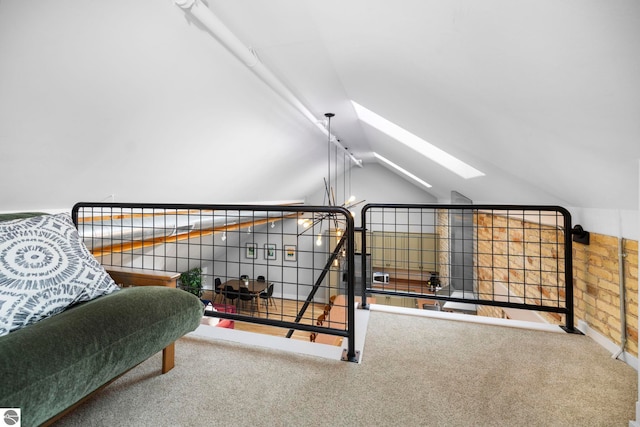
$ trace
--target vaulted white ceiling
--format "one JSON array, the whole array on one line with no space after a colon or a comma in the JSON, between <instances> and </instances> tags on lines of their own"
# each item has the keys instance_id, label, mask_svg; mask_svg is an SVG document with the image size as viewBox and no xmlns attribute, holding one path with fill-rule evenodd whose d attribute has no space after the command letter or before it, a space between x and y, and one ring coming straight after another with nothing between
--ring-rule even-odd
<instances>
[{"instance_id":1,"label":"vaulted white ceiling","mask_svg":"<svg viewBox=\"0 0 640 427\"><path fill-rule=\"evenodd\" d=\"M477 0L445 1L405 0L393 3L379 0L326 1L322 2L285 0L225 2L209 1L209 8L320 117L327 111L337 113L332 125L341 141L366 161L372 161L371 152L376 151L433 185L430 192L445 200L451 190L459 190L475 200L502 201L559 202L573 206L638 208L638 163L640 147L640 1L539 1ZM486 173L486 177L464 180L357 120L349 100L353 100Z\"/></svg>"},{"instance_id":2,"label":"vaulted white ceiling","mask_svg":"<svg viewBox=\"0 0 640 427\"><path fill-rule=\"evenodd\" d=\"M319 120L332 111L332 132L365 166L357 171L380 170L374 151L432 185L427 193L447 202L453 190L478 202L542 204L638 210L640 141L640 3L636 0L402 0L395 2L376 0L323 1L297 0L206 0L209 9ZM191 15L172 0L88 2L80 0L0 0L0 169L13 179L0 181L1 210L46 206L65 207L77 200L99 201L111 197L117 201L221 202L302 199L320 190L327 162L325 134L276 95ZM482 177L463 179L361 121L356 116L352 100L485 173Z\"/></svg>"}]
</instances>

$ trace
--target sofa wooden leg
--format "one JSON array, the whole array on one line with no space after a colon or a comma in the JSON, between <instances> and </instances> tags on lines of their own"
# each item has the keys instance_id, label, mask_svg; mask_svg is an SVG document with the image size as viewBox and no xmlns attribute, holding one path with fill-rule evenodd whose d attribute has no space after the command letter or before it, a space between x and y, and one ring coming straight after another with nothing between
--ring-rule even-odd
<instances>
[{"instance_id":1,"label":"sofa wooden leg","mask_svg":"<svg viewBox=\"0 0 640 427\"><path fill-rule=\"evenodd\" d=\"M175 342L169 345L163 349L162 364L162 374L169 372L175 365Z\"/></svg>"}]
</instances>

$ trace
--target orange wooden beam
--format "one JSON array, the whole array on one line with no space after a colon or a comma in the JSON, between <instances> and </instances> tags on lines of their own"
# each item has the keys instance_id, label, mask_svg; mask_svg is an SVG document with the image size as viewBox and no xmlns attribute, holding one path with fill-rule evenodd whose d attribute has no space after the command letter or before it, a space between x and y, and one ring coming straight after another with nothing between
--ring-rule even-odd
<instances>
[{"instance_id":1,"label":"orange wooden beam","mask_svg":"<svg viewBox=\"0 0 640 427\"><path fill-rule=\"evenodd\" d=\"M191 231L170 236L164 236L151 239L138 240L112 245L92 249L93 256L99 257L113 253L131 252L138 249L180 241L198 238L225 231L235 230L263 224L270 222L280 221L283 219L296 218L299 213L294 213L283 217L273 218L266 218L235 224L221 226Z\"/></svg>"}]
</instances>

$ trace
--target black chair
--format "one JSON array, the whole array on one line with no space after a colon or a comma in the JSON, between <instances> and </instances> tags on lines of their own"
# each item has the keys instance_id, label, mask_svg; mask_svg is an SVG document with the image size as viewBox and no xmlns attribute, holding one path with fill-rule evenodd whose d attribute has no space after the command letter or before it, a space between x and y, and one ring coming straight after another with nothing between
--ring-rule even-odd
<instances>
[{"instance_id":1,"label":"black chair","mask_svg":"<svg viewBox=\"0 0 640 427\"><path fill-rule=\"evenodd\" d=\"M232 304L233 304L236 299L238 299L239 295L238 291L236 291L233 287L233 286L228 285L223 288L222 293L224 300L225 305L227 301L227 300L231 300Z\"/></svg>"},{"instance_id":2,"label":"black chair","mask_svg":"<svg viewBox=\"0 0 640 427\"><path fill-rule=\"evenodd\" d=\"M257 281L260 282L265 282L266 280L265 276L260 275L257 277Z\"/></svg>"},{"instance_id":3,"label":"black chair","mask_svg":"<svg viewBox=\"0 0 640 427\"><path fill-rule=\"evenodd\" d=\"M259 294L259 298L263 300L262 302L264 303L267 311L267 315L268 315L269 305L273 304L273 306L277 308L277 306L273 297L274 288L274 284L270 283L265 291L263 291Z\"/></svg>"},{"instance_id":4,"label":"black chair","mask_svg":"<svg viewBox=\"0 0 640 427\"><path fill-rule=\"evenodd\" d=\"M219 295L221 299L223 298L222 293L222 288L221 290L222 283L220 278L215 278L214 283L214 291L215 293L213 302L215 303L215 302Z\"/></svg>"},{"instance_id":5,"label":"black chair","mask_svg":"<svg viewBox=\"0 0 640 427\"><path fill-rule=\"evenodd\" d=\"M249 278L249 276L247 275L241 275L240 278L242 280L248 280Z\"/></svg>"},{"instance_id":6,"label":"black chair","mask_svg":"<svg viewBox=\"0 0 640 427\"><path fill-rule=\"evenodd\" d=\"M239 300L243 302L250 301L251 303L251 311L253 314L253 301L255 297L254 296L246 287L240 287L238 294Z\"/></svg>"}]
</instances>

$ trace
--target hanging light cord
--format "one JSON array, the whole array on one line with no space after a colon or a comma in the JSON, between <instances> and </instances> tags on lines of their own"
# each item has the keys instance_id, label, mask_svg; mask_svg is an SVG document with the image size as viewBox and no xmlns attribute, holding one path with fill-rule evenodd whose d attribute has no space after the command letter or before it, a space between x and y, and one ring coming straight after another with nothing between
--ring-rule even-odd
<instances>
[{"instance_id":1,"label":"hanging light cord","mask_svg":"<svg viewBox=\"0 0 640 427\"><path fill-rule=\"evenodd\" d=\"M328 129L328 171L327 175L328 183L328 191L329 205L331 205L331 197L330 193L331 189L331 135L331 118L335 115L332 113L325 113L325 117L327 117L328 121L327 127Z\"/></svg>"}]
</instances>

